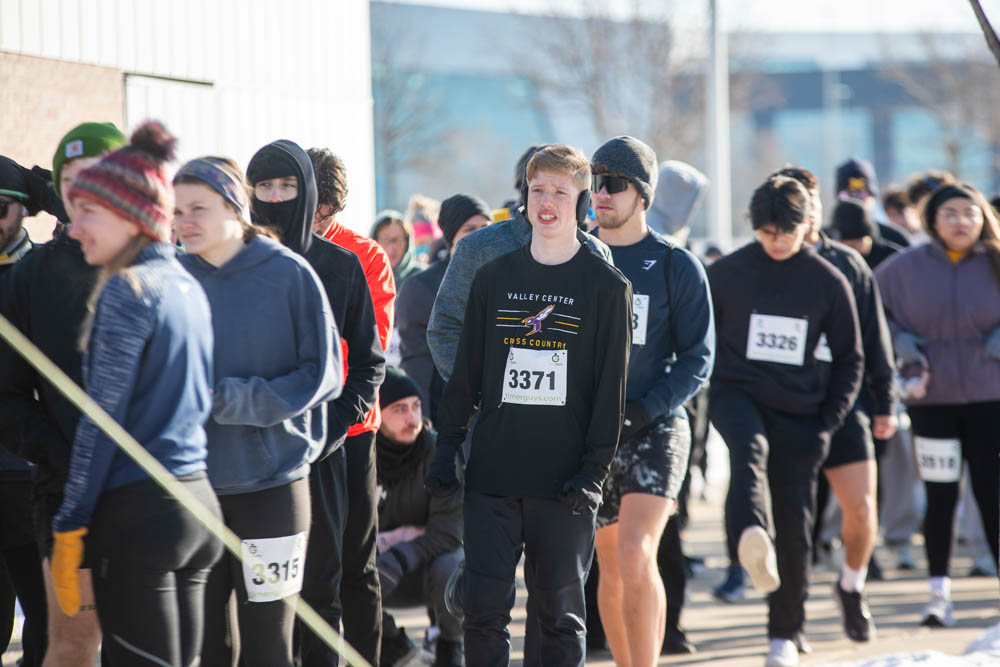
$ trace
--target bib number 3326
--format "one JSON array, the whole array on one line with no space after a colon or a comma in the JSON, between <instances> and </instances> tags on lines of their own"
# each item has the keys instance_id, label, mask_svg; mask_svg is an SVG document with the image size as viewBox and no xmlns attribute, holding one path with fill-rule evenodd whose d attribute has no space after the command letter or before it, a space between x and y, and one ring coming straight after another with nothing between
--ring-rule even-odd
<instances>
[{"instance_id":1,"label":"bib number 3326","mask_svg":"<svg viewBox=\"0 0 1000 667\"><path fill-rule=\"evenodd\" d=\"M269 602L279 600L299 592L302 587L306 547L306 533L302 532L291 536L242 540L242 552L244 580L250 602Z\"/></svg>"},{"instance_id":2,"label":"bib number 3326","mask_svg":"<svg viewBox=\"0 0 1000 667\"><path fill-rule=\"evenodd\" d=\"M502 402L530 405L566 405L566 374L568 355L568 350L534 350L511 347L508 355L504 375L502 395Z\"/></svg>"},{"instance_id":3,"label":"bib number 3326","mask_svg":"<svg viewBox=\"0 0 1000 667\"><path fill-rule=\"evenodd\" d=\"M808 323L805 319L759 314L751 314L748 336L746 358L750 360L766 361L799 366L803 366Z\"/></svg>"}]
</instances>

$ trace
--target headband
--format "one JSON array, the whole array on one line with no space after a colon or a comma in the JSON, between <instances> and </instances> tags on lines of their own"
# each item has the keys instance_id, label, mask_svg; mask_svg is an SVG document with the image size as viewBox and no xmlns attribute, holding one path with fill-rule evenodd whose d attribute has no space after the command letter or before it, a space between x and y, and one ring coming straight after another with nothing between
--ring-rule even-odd
<instances>
[{"instance_id":1,"label":"headband","mask_svg":"<svg viewBox=\"0 0 1000 667\"><path fill-rule=\"evenodd\" d=\"M193 159L183 165L174 178L175 183L181 177L193 177L203 182L214 190L242 214L247 214L249 205L248 196L241 177L222 161L210 157Z\"/></svg>"}]
</instances>

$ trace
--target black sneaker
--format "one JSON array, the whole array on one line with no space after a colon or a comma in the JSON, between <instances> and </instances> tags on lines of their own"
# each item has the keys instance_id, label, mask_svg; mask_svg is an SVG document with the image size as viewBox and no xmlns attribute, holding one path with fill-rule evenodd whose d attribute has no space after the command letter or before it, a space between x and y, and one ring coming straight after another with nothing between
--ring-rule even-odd
<instances>
[{"instance_id":1,"label":"black sneaker","mask_svg":"<svg viewBox=\"0 0 1000 667\"><path fill-rule=\"evenodd\" d=\"M419 655L420 650L408 637L403 628L399 627L395 633L391 634L383 633L379 663L379 667L403 667L407 665Z\"/></svg>"},{"instance_id":2,"label":"black sneaker","mask_svg":"<svg viewBox=\"0 0 1000 667\"><path fill-rule=\"evenodd\" d=\"M843 621L845 633L850 639L856 642L868 642L875 633L875 627L870 612L867 601L861 592L849 592L842 589L838 581L834 581L834 589L833 596L840 609Z\"/></svg>"},{"instance_id":3,"label":"black sneaker","mask_svg":"<svg viewBox=\"0 0 1000 667\"><path fill-rule=\"evenodd\" d=\"M444 600L447 611L453 616L460 621L464 619L463 588L462 584L464 569L464 561L462 561L451 574L446 583L444 594Z\"/></svg>"},{"instance_id":4,"label":"black sneaker","mask_svg":"<svg viewBox=\"0 0 1000 667\"><path fill-rule=\"evenodd\" d=\"M439 638L436 643L436 652L433 667L463 667L463 662L464 656L463 645L459 642L454 642Z\"/></svg>"},{"instance_id":5,"label":"black sneaker","mask_svg":"<svg viewBox=\"0 0 1000 667\"><path fill-rule=\"evenodd\" d=\"M870 558L866 581L884 581L885 578L882 569L877 561L874 553L873 552Z\"/></svg>"},{"instance_id":6,"label":"black sneaker","mask_svg":"<svg viewBox=\"0 0 1000 667\"><path fill-rule=\"evenodd\" d=\"M680 627L675 628L671 628L666 631L661 649L661 655L670 655L691 654L696 653L696 648L687 638L685 633Z\"/></svg>"},{"instance_id":7,"label":"black sneaker","mask_svg":"<svg viewBox=\"0 0 1000 667\"><path fill-rule=\"evenodd\" d=\"M719 585L713 589L712 594L718 600L729 603L734 603L744 598L746 591L745 579L746 575L742 567L735 564L728 567L725 580Z\"/></svg>"}]
</instances>

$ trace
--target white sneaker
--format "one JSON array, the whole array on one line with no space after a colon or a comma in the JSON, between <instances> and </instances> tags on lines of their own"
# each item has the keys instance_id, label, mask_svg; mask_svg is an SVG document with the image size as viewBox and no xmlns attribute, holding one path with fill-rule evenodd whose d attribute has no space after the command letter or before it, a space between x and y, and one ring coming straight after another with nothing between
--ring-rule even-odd
<instances>
[{"instance_id":1,"label":"white sneaker","mask_svg":"<svg viewBox=\"0 0 1000 667\"><path fill-rule=\"evenodd\" d=\"M776 555L772 541L765 530L758 526L752 526L745 529L740 538L738 546L738 556L740 564L747 572L755 589L766 594L777 590L780 586L780 580L777 569Z\"/></svg>"},{"instance_id":2,"label":"white sneaker","mask_svg":"<svg viewBox=\"0 0 1000 667\"><path fill-rule=\"evenodd\" d=\"M765 662L765 667L789 667L799 665L799 655L798 650L793 641L788 639L771 639L770 646Z\"/></svg>"},{"instance_id":3,"label":"white sneaker","mask_svg":"<svg viewBox=\"0 0 1000 667\"><path fill-rule=\"evenodd\" d=\"M952 601L941 592L932 591L930 600L924 609L921 625L927 627L938 627L943 628L952 627L955 623Z\"/></svg>"}]
</instances>

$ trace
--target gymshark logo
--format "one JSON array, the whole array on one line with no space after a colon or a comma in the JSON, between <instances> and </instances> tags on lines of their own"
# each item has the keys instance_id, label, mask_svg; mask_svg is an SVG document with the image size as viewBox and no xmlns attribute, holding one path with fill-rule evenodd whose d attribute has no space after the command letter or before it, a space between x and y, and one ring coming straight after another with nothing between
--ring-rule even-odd
<instances>
[{"instance_id":1,"label":"gymshark logo","mask_svg":"<svg viewBox=\"0 0 1000 667\"><path fill-rule=\"evenodd\" d=\"M647 271L653 267L657 261L657 260L653 259L651 260L643 260L643 270Z\"/></svg>"}]
</instances>

